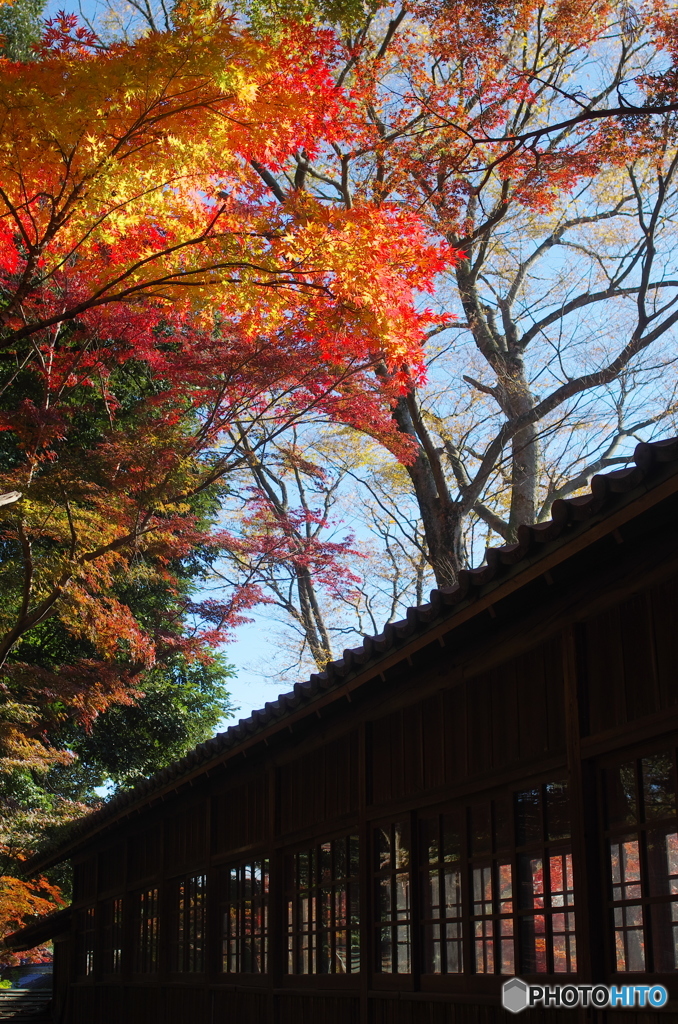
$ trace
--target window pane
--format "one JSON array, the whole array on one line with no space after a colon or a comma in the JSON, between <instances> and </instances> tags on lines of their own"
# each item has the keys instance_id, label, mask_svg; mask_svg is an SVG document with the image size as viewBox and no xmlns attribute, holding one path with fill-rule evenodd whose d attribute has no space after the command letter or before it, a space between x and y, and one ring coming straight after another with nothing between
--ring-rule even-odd
<instances>
[{"instance_id":1,"label":"window pane","mask_svg":"<svg viewBox=\"0 0 678 1024\"><path fill-rule=\"evenodd\" d=\"M444 875L445 910L447 918L454 918L461 917L461 874L459 870L446 870Z\"/></svg>"},{"instance_id":2,"label":"window pane","mask_svg":"<svg viewBox=\"0 0 678 1024\"><path fill-rule=\"evenodd\" d=\"M410 973L410 929L411 921L410 878L410 831L408 822L399 822L375 830L375 846L378 852L388 846L389 856L377 855L377 870L378 876L375 880L375 907L378 921L382 923L377 930L376 947L376 971L395 973ZM387 844L383 837L389 838Z\"/></svg>"},{"instance_id":3,"label":"window pane","mask_svg":"<svg viewBox=\"0 0 678 1024\"><path fill-rule=\"evenodd\" d=\"M403 974L410 973L411 969L410 948L410 932L409 925L397 925L395 930L396 934L397 954L397 973Z\"/></svg>"},{"instance_id":4,"label":"window pane","mask_svg":"<svg viewBox=\"0 0 678 1024\"><path fill-rule=\"evenodd\" d=\"M544 973L548 972L547 951L546 920L544 915L532 915L522 919L522 970L526 973Z\"/></svg>"},{"instance_id":5,"label":"window pane","mask_svg":"<svg viewBox=\"0 0 678 1024\"><path fill-rule=\"evenodd\" d=\"M553 950L553 969L555 973L574 973L577 969L575 928L575 916L572 912L564 914L554 914L552 918Z\"/></svg>"},{"instance_id":6,"label":"window pane","mask_svg":"<svg viewBox=\"0 0 678 1024\"><path fill-rule=\"evenodd\" d=\"M409 826L405 823L397 823L394 827L393 860L392 868L401 869L409 867L410 855Z\"/></svg>"},{"instance_id":7,"label":"window pane","mask_svg":"<svg viewBox=\"0 0 678 1024\"><path fill-rule=\"evenodd\" d=\"M494 958L493 923L491 919L477 920L474 925L475 965L476 973L494 973Z\"/></svg>"},{"instance_id":8,"label":"window pane","mask_svg":"<svg viewBox=\"0 0 678 1024\"><path fill-rule=\"evenodd\" d=\"M519 847L538 842L542 840L541 815L541 797L540 790L538 787L516 794L516 842Z\"/></svg>"},{"instance_id":9,"label":"window pane","mask_svg":"<svg viewBox=\"0 0 678 1024\"><path fill-rule=\"evenodd\" d=\"M574 891L572 857L570 852L563 852L549 856L550 894L550 905L555 908L564 907L571 907L574 903Z\"/></svg>"},{"instance_id":10,"label":"window pane","mask_svg":"<svg viewBox=\"0 0 678 1024\"><path fill-rule=\"evenodd\" d=\"M347 876L347 845L346 840L342 839L334 841L334 877L341 880Z\"/></svg>"},{"instance_id":11,"label":"window pane","mask_svg":"<svg viewBox=\"0 0 678 1024\"><path fill-rule=\"evenodd\" d=\"M615 932L616 967L619 972L636 972L645 970L645 944L643 926L643 917L642 906L617 907L614 912Z\"/></svg>"},{"instance_id":12,"label":"window pane","mask_svg":"<svg viewBox=\"0 0 678 1024\"><path fill-rule=\"evenodd\" d=\"M405 920L409 919L410 903L409 873L398 873L395 877L395 902L396 918L399 920Z\"/></svg>"},{"instance_id":13,"label":"window pane","mask_svg":"<svg viewBox=\"0 0 678 1024\"><path fill-rule=\"evenodd\" d=\"M223 877L222 934L222 970L226 972L245 973L265 973L267 969L268 937L268 915L269 861L264 859L225 870ZM288 963L294 959L291 924L291 910L288 902ZM204 970L204 938L200 938L200 954L194 963L203 965L185 969ZM205 920L203 915L202 926L204 936Z\"/></svg>"},{"instance_id":14,"label":"window pane","mask_svg":"<svg viewBox=\"0 0 678 1024\"><path fill-rule=\"evenodd\" d=\"M385 973L393 973L393 968L391 926L383 927L378 931L378 970Z\"/></svg>"},{"instance_id":15,"label":"window pane","mask_svg":"<svg viewBox=\"0 0 678 1024\"><path fill-rule=\"evenodd\" d=\"M443 973L443 953L441 933L441 928L445 927L438 921L428 925L425 930L425 973L438 974Z\"/></svg>"},{"instance_id":16,"label":"window pane","mask_svg":"<svg viewBox=\"0 0 678 1024\"><path fill-rule=\"evenodd\" d=\"M112 926L112 947L111 968L113 972L118 973L122 970L123 921L123 903L122 898L118 898L113 901Z\"/></svg>"},{"instance_id":17,"label":"window pane","mask_svg":"<svg viewBox=\"0 0 678 1024\"><path fill-rule=\"evenodd\" d=\"M389 827L382 827L375 830L376 870L388 869L391 865L391 832Z\"/></svg>"},{"instance_id":18,"label":"window pane","mask_svg":"<svg viewBox=\"0 0 678 1024\"><path fill-rule=\"evenodd\" d=\"M359 870L359 836L348 836L348 847L349 873L351 877L357 877Z\"/></svg>"},{"instance_id":19,"label":"window pane","mask_svg":"<svg viewBox=\"0 0 678 1024\"><path fill-rule=\"evenodd\" d=\"M521 908L530 910L537 908L542 909L544 905L544 878L543 865L541 857L533 857L529 854L519 856L520 902Z\"/></svg>"},{"instance_id":20,"label":"window pane","mask_svg":"<svg viewBox=\"0 0 678 1024\"><path fill-rule=\"evenodd\" d=\"M605 771L608 826L612 826L634 823L637 819L637 806L635 776L635 762L630 762Z\"/></svg>"},{"instance_id":21,"label":"window pane","mask_svg":"<svg viewBox=\"0 0 678 1024\"><path fill-rule=\"evenodd\" d=\"M176 908L178 921L176 946L174 950L174 969L180 972L200 972L204 970L204 955L206 896L206 875L197 875L180 882L176 890L178 904Z\"/></svg>"},{"instance_id":22,"label":"window pane","mask_svg":"<svg viewBox=\"0 0 678 1024\"><path fill-rule=\"evenodd\" d=\"M644 971L646 967L644 912L639 902L629 902L640 900L642 893L641 879L640 846L638 839L634 836L622 836L610 842L610 855L613 901L616 905L613 911L614 922L616 967L619 972L631 972Z\"/></svg>"},{"instance_id":23,"label":"window pane","mask_svg":"<svg viewBox=\"0 0 678 1024\"><path fill-rule=\"evenodd\" d=\"M657 818L663 818L675 814L676 805L672 758L670 754L664 753L641 759L641 772L643 788L643 800L646 819Z\"/></svg>"},{"instance_id":24,"label":"window pane","mask_svg":"<svg viewBox=\"0 0 678 1024\"><path fill-rule=\"evenodd\" d=\"M332 879L332 844L328 843L325 843L320 846L319 852L320 868L320 881L326 881Z\"/></svg>"},{"instance_id":25,"label":"window pane","mask_svg":"<svg viewBox=\"0 0 678 1024\"><path fill-rule=\"evenodd\" d=\"M463 959L462 926L461 921L446 924L446 945L445 949L446 961L446 972L451 974L463 972Z\"/></svg>"},{"instance_id":26,"label":"window pane","mask_svg":"<svg viewBox=\"0 0 678 1024\"><path fill-rule=\"evenodd\" d=\"M359 862L358 836L345 836L324 843L290 857L291 867L287 874L287 963L289 972L303 974L320 973L325 974L350 973L360 970L358 866ZM375 835L375 847L378 853L377 863L381 862L379 851L387 850L386 861L390 863L390 835L378 830L379 836ZM390 893L377 884L377 907L381 909L384 895L390 905Z\"/></svg>"},{"instance_id":27,"label":"window pane","mask_svg":"<svg viewBox=\"0 0 678 1024\"><path fill-rule=\"evenodd\" d=\"M394 912L393 908L394 904L392 889L392 878L389 876L384 878L379 879L377 883L377 906L378 918L382 921L388 921L394 916Z\"/></svg>"},{"instance_id":28,"label":"window pane","mask_svg":"<svg viewBox=\"0 0 678 1024\"><path fill-rule=\"evenodd\" d=\"M493 908L493 895L492 872L491 866L479 867L473 869L473 883L474 915L491 915Z\"/></svg>"},{"instance_id":29,"label":"window pane","mask_svg":"<svg viewBox=\"0 0 678 1024\"><path fill-rule=\"evenodd\" d=\"M544 788L545 792L546 832L549 841L569 838L571 833L568 785L566 781L547 784Z\"/></svg>"},{"instance_id":30,"label":"window pane","mask_svg":"<svg viewBox=\"0 0 678 1024\"><path fill-rule=\"evenodd\" d=\"M459 859L461 848L458 820L455 816L448 814L425 819L420 822L422 861L422 914L424 949L424 973L437 974L458 973L462 970L461 889L461 873Z\"/></svg>"},{"instance_id":31,"label":"window pane","mask_svg":"<svg viewBox=\"0 0 678 1024\"><path fill-rule=\"evenodd\" d=\"M442 820L443 856L446 863L458 861L461 855L461 838L458 817L451 815L443 815Z\"/></svg>"},{"instance_id":32,"label":"window pane","mask_svg":"<svg viewBox=\"0 0 678 1024\"><path fill-rule=\"evenodd\" d=\"M79 940L78 973L86 976L93 975L95 966L95 947L96 929L95 908L92 907L79 912Z\"/></svg>"},{"instance_id":33,"label":"window pane","mask_svg":"<svg viewBox=\"0 0 678 1024\"><path fill-rule=\"evenodd\" d=\"M654 966L656 971L675 971L678 967L678 833L652 830L647 833L647 855L650 893L657 896L662 895L668 897L665 903L652 905L649 909L653 944Z\"/></svg>"},{"instance_id":34,"label":"window pane","mask_svg":"<svg viewBox=\"0 0 678 1024\"><path fill-rule=\"evenodd\" d=\"M491 853L491 842L492 838L491 825L490 805L488 803L475 806L470 810L471 826L471 848L473 855L484 855Z\"/></svg>"},{"instance_id":35,"label":"window pane","mask_svg":"<svg viewBox=\"0 0 678 1024\"><path fill-rule=\"evenodd\" d=\"M512 846L512 832L511 809L510 803L508 799L502 798L493 801L494 829L494 851L506 850Z\"/></svg>"},{"instance_id":36,"label":"window pane","mask_svg":"<svg viewBox=\"0 0 678 1024\"><path fill-rule=\"evenodd\" d=\"M158 889L150 889L137 894L136 903L135 952L135 972L140 973L154 973L158 967Z\"/></svg>"},{"instance_id":37,"label":"window pane","mask_svg":"<svg viewBox=\"0 0 678 1024\"><path fill-rule=\"evenodd\" d=\"M636 838L623 837L616 841L611 842L610 848L613 900L618 901L641 898L639 844Z\"/></svg>"},{"instance_id":38,"label":"window pane","mask_svg":"<svg viewBox=\"0 0 678 1024\"><path fill-rule=\"evenodd\" d=\"M678 834L674 831L668 832L664 829L649 829L646 835L646 845L649 891L650 896L663 896L678 895L675 886L678 879Z\"/></svg>"},{"instance_id":39,"label":"window pane","mask_svg":"<svg viewBox=\"0 0 678 1024\"><path fill-rule=\"evenodd\" d=\"M432 818L426 818L420 821L421 855L423 861L430 864L437 864L439 859L440 850L439 831L439 815Z\"/></svg>"}]
</instances>

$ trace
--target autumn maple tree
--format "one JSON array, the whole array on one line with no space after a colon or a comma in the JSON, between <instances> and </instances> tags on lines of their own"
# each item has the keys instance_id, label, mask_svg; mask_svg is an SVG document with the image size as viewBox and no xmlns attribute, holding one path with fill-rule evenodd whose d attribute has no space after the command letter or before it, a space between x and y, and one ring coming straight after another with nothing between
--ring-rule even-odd
<instances>
[{"instance_id":1,"label":"autumn maple tree","mask_svg":"<svg viewBox=\"0 0 678 1024\"><path fill-rule=\"evenodd\" d=\"M394 427L389 408L402 386L400 367L421 365L423 338L438 317L420 308L417 297L457 255L449 245L432 240L422 220L393 204L357 203L345 210L299 190L281 203L269 184L298 150L312 154L342 141L354 99L331 78L334 38L307 25L291 25L273 39L257 39L219 9L178 7L170 30L105 47L71 16L61 15L48 27L35 61L0 63L0 490L10 498L0 508L1 770L29 787L42 777L74 799L40 797L52 820L83 812L72 776L74 754L122 783L165 762L216 725L215 687L208 681L216 650L251 606L264 598L259 579L241 579L228 593L212 598L200 585L220 551L235 543L233 531L219 519L219 504L239 468L256 465L260 450L311 415L367 431L403 456L407 449ZM132 754L126 766L96 726L103 721L129 739L145 736L146 758ZM299 555L299 566L332 572L332 546L319 543ZM26 808L6 797L6 829L27 837L17 863L33 841L18 821ZM196 728L174 730L165 718L191 710ZM259 505L258 545L266 550L265 509ZM374 377L376 364L388 367L389 380ZM208 679L204 701L193 678Z\"/></svg>"}]
</instances>

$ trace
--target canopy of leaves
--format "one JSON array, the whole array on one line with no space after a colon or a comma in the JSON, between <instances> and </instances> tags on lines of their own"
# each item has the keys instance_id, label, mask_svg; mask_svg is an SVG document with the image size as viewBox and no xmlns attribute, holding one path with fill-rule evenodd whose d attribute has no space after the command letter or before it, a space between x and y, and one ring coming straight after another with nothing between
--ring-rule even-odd
<instances>
[{"instance_id":1,"label":"canopy of leaves","mask_svg":"<svg viewBox=\"0 0 678 1024\"><path fill-rule=\"evenodd\" d=\"M7 3L0 5L0 36L2 36L2 44L0 51L3 56L15 61L28 61L34 57L33 47L38 44L42 34L42 16L47 0L14 0L11 4Z\"/></svg>"}]
</instances>

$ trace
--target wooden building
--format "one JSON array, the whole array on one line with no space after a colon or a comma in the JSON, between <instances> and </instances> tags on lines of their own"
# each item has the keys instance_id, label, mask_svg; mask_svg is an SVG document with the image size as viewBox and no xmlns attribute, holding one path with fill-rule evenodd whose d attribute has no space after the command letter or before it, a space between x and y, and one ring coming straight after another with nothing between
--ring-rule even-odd
<instances>
[{"instance_id":1,"label":"wooden building","mask_svg":"<svg viewBox=\"0 0 678 1024\"><path fill-rule=\"evenodd\" d=\"M322 672L80 822L61 846L34 859L35 871L69 858L74 865L73 907L10 938L16 949L53 933L56 960L55 1021L65 1024L484 1024L510 1018L500 1004L501 984L514 973L526 980L664 984L671 998L662 1011L591 1011L593 1018L639 1023L678 1013L678 819L676 815L676 755L678 748L678 440L638 446L635 467L595 478L589 495L555 503L552 521L520 530L519 544L488 551L486 566L462 574L458 586L442 592ZM573 1021L571 1009L527 1010L522 1021Z\"/></svg>"}]
</instances>

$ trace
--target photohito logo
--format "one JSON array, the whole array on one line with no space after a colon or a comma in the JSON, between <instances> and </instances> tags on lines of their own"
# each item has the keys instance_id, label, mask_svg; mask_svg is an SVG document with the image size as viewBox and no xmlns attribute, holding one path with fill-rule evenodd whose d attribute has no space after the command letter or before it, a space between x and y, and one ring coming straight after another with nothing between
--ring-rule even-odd
<instances>
[{"instance_id":1,"label":"photohito logo","mask_svg":"<svg viewBox=\"0 0 678 1024\"><path fill-rule=\"evenodd\" d=\"M597 1008L660 1008L667 1002L668 994L664 985L630 985L616 986L594 985L529 985L518 978L513 978L502 985L502 1003L504 1008L513 1013L518 1013L525 1009L540 1006L544 1008L571 1008L591 1006Z\"/></svg>"}]
</instances>

